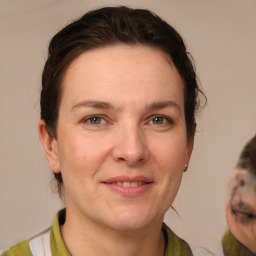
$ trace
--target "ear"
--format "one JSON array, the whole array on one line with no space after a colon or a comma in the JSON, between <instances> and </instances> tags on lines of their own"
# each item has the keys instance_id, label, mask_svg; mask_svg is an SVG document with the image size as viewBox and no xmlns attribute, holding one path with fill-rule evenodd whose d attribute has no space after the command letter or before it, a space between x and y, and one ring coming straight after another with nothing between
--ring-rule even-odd
<instances>
[{"instance_id":1,"label":"ear","mask_svg":"<svg viewBox=\"0 0 256 256\"><path fill-rule=\"evenodd\" d=\"M196 123L194 123L193 126L193 132L191 137L188 137L187 141L187 145L186 160L186 165L190 164L189 163L190 158L193 150L194 142L194 138L196 130Z\"/></svg>"},{"instance_id":2,"label":"ear","mask_svg":"<svg viewBox=\"0 0 256 256\"><path fill-rule=\"evenodd\" d=\"M187 143L186 158L186 164L188 165L193 149L194 143L194 136L190 138L189 137Z\"/></svg>"},{"instance_id":3,"label":"ear","mask_svg":"<svg viewBox=\"0 0 256 256\"><path fill-rule=\"evenodd\" d=\"M50 169L54 172L57 173L61 172L60 171L59 159L57 147L57 141L53 136L49 135L48 131L47 130L46 125L44 120L40 120L38 123L38 129L39 137L43 146L45 153L45 155L48 161Z\"/></svg>"}]
</instances>

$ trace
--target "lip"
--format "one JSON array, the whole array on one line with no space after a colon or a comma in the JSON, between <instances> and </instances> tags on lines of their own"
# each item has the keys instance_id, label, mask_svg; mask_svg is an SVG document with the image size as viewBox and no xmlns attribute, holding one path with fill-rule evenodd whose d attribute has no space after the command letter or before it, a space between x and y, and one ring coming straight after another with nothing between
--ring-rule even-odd
<instances>
[{"instance_id":1,"label":"lip","mask_svg":"<svg viewBox=\"0 0 256 256\"><path fill-rule=\"evenodd\" d=\"M112 177L108 179L102 181L102 183L109 183L107 184L114 183L127 181L130 182L137 182L141 181L147 183L152 183L153 181L153 180L147 177L143 176L137 176L133 177L127 176L114 176L116 177Z\"/></svg>"},{"instance_id":2,"label":"lip","mask_svg":"<svg viewBox=\"0 0 256 256\"><path fill-rule=\"evenodd\" d=\"M232 209L231 210L232 214L237 217L244 219L251 220L249 219L254 219L255 217L255 215L253 213L249 212L240 211Z\"/></svg>"},{"instance_id":3,"label":"lip","mask_svg":"<svg viewBox=\"0 0 256 256\"><path fill-rule=\"evenodd\" d=\"M253 209L250 205L244 203L244 202L240 202L236 204L232 204L230 205L231 211L231 213L235 216L242 219L248 219L246 220L254 219L255 217L255 213Z\"/></svg>"},{"instance_id":4,"label":"lip","mask_svg":"<svg viewBox=\"0 0 256 256\"><path fill-rule=\"evenodd\" d=\"M102 181L101 183L107 187L112 191L122 196L129 197L134 197L143 195L145 193L152 188L153 184L153 180L147 177L143 176L137 176L133 177L127 176L116 176ZM142 184L134 187L126 187L116 184L122 182L142 182Z\"/></svg>"}]
</instances>

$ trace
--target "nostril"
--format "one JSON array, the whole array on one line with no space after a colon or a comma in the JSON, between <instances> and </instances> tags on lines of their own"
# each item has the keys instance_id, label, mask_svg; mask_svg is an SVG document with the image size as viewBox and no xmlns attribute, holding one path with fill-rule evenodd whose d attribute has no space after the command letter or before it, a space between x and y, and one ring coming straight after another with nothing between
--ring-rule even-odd
<instances>
[{"instance_id":1,"label":"nostril","mask_svg":"<svg viewBox=\"0 0 256 256\"><path fill-rule=\"evenodd\" d=\"M246 185L245 184L245 180L244 179L240 179L239 181L239 185L242 186Z\"/></svg>"}]
</instances>

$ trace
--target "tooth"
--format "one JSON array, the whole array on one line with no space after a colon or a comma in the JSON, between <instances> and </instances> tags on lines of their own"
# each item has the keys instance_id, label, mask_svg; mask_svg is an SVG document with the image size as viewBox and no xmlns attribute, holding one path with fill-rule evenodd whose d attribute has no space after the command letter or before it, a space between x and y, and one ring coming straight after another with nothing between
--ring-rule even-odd
<instances>
[{"instance_id":1,"label":"tooth","mask_svg":"<svg viewBox=\"0 0 256 256\"><path fill-rule=\"evenodd\" d=\"M131 187L137 187L139 182L131 182Z\"/></svg>"},{"instance_id":2,"label":"tooth","mask_svg":"<svg viewBox=\"0 0 256 256\"><path fill-rule=\"evenodd\" d=\"M117 182L118 187L119 186L123 186L123 182Z\"/></svg>"},{"instance_id":3,"label":"tooth","mask_svg":"<svg viewBox=\"0 0 256 256\"><path fill-rule=\"evenodd\" d=\"M123 187L130 187L131 185L131 183L129 182L123 182Z\"/></svg>"},{"instance_id":4,"label":"tooth","mask_svg":"<svg viewBox=\"0 0 256 256\"><path fill-rule=\"evenodd\" d=\"M139 181L138 184L138 186L142 185L142 181Z\"/></svg>"}]
</instances>

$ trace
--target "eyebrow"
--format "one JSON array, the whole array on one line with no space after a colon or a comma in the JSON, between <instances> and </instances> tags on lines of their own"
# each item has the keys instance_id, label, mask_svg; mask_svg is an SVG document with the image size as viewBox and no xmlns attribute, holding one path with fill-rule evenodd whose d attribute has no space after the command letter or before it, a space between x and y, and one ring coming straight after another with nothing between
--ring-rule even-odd
<instances>
[{"instance_id":1,"label":"eyebrow","mask_svg":"<svg viewBox=\"0 0 256 256\"><path fill-rule=\"evenodd\" d=\"M181 112L181 107L174 101L165 101L161 102L154 102L146 106L146 110L157 110L166 108L171 107L173 107L177 109Z\"/></svg>"},{"instance_id":2,"label":"eyebrow","mask_svg":"<svg viewBox=\"0 0 256 256\"><path fill-rule=\"evenodd\" d=\"M72 106L71 111L81 107L87 107L99 109L114 109L114 106L112 104L104 102L99 101L95 101L85 100L83 101L82 101Z\"/></svg>"},{"instance_id":3,"label":"eyebrow","mask_svg":"<svg viewBox=\"0 0 256 256\"><path fill-rule=\"evenodd\" d=\"M86 107L100 109L115 109L115 107L111 104L106 102L89 100L85 100L76 104L71 107L71 111L81 107ZM150 104L146 105L145 109L148 111L157 110L166 108L171 107L178 109L181 113L181 107L174 101L161 101L159 102L154 102Z\"/></svg>"}]
</instances>

